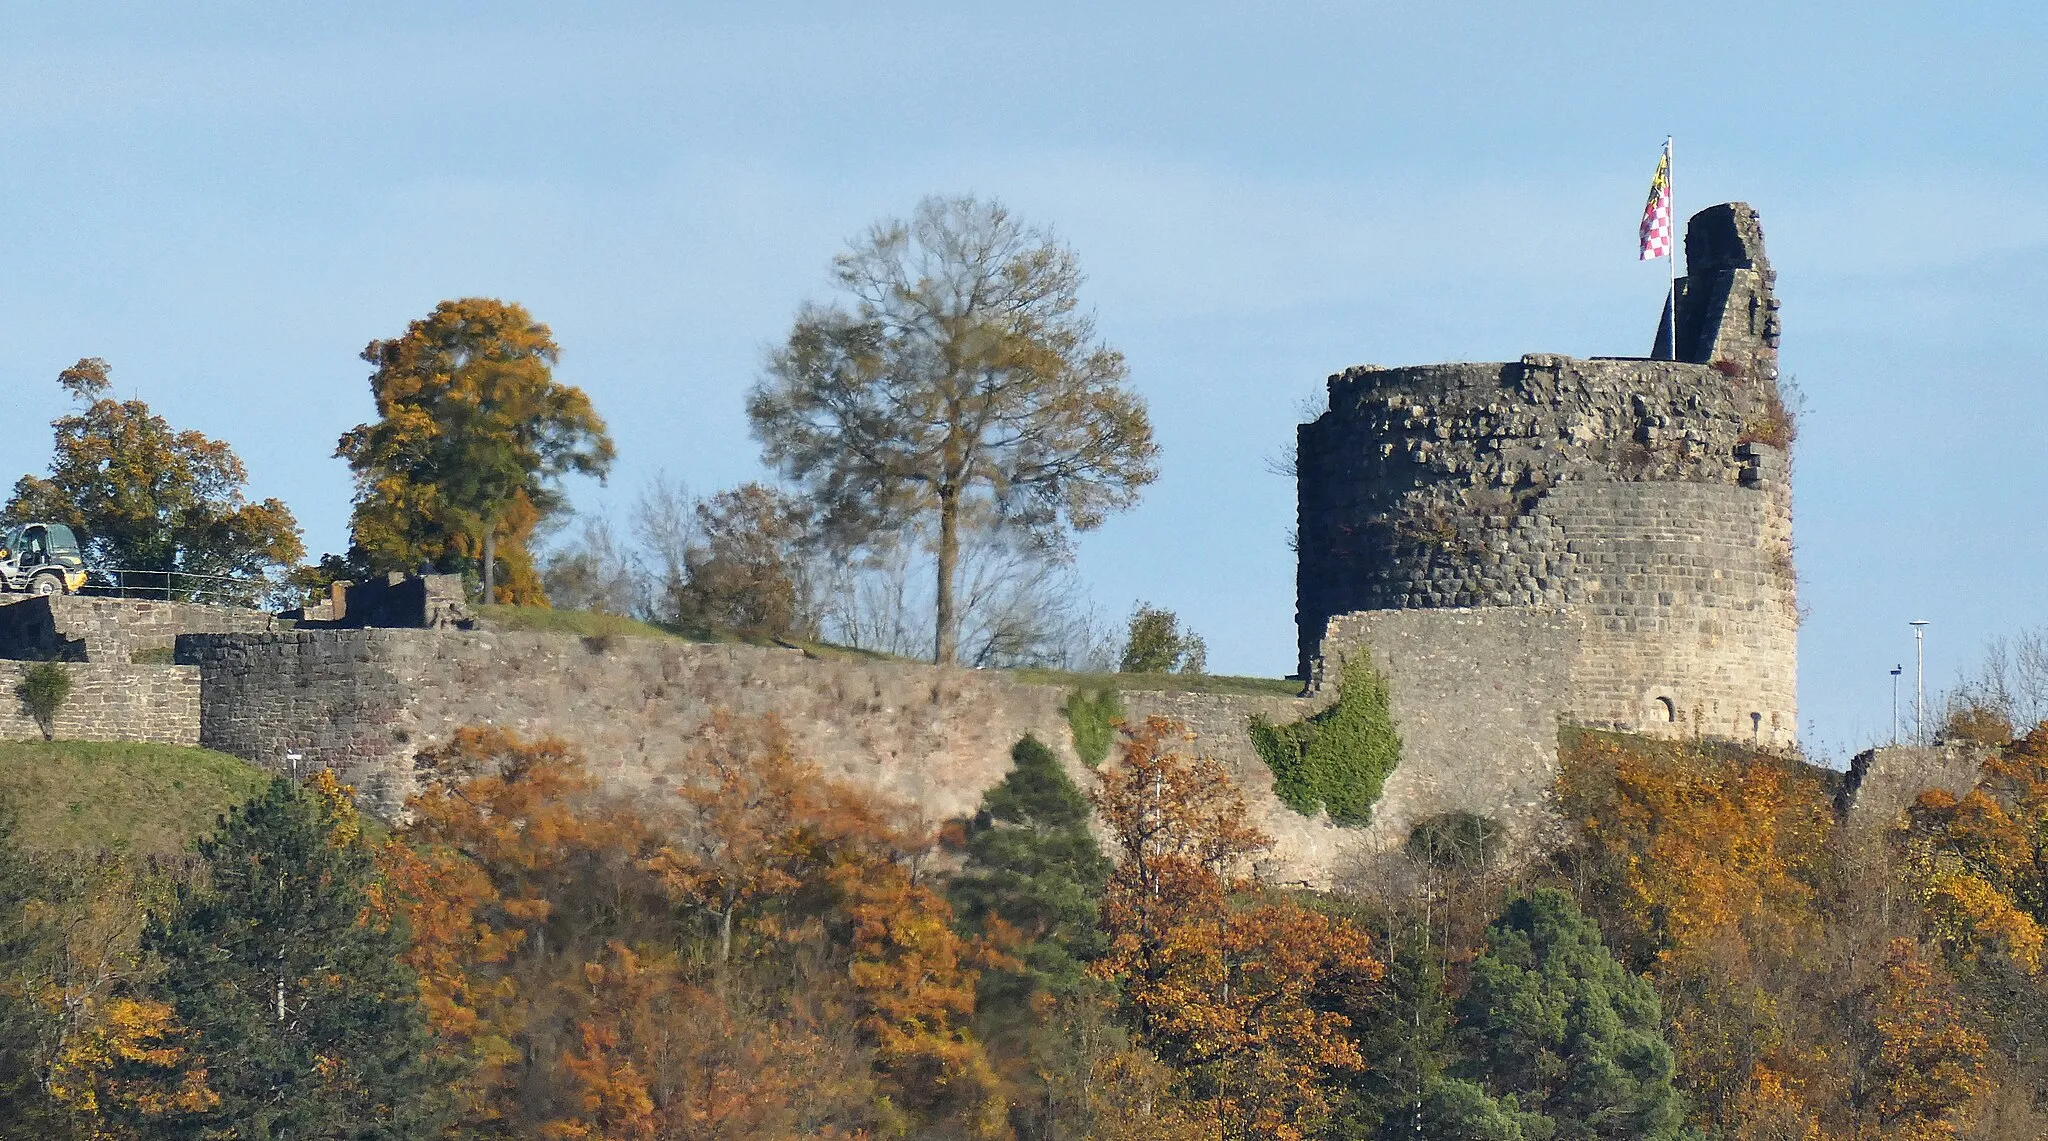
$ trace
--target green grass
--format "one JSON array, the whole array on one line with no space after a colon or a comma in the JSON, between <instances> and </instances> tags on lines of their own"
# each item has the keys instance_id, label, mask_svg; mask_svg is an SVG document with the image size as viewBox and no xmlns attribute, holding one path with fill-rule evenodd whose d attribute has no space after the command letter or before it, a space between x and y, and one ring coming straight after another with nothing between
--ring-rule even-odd
<instances>
[{"instance_id":1,"label":"green grass","mask_svg":"<svg viewBox=\"0 0 2048 1141\"><path fill-rule=\"evenodd\" d=\"M632 637L666 639L679 639L679 635L652 625L621 616L594 612L570 611L499 604L480 607L480 613L488 626L499 630L572 635L584 637Z\"/></svg>"},{"instance_id":2,"label":"green grass","mask_svg":"<svg viewBox=\"0 0 2048 1141\"><path fill-rule=\"evenodd\" d=\"M702 643L735 643L799 649L815 657L920 663L924 660L826 643L779 640L720 629L691 626L660 626L616 615L496 604L478 608L485 625L496 630L558 634L590 638L650 638ZM1299 682L1281 679L1181 674L1088 673L1038 669L1005 670L1025 683L1091 690L1164 691L1298 697L1303 686Z\"/></svg>"},{"instance_id":3,"label":"green grass","mask_svg":"<svg viewBox=\"0 0 2048 1141\"><path fill-rule=\"evenodd\" d=\"M1302 694L1302 682L1283 679L1195 674L1088 673L1037 669L1010 670L1022 682L1085 690L1160 691L1294 697Z\"/></svg>"},{"instance_id":4,"label":"green grass","mask_svg":"<svg viewBox=\"0 0 2048 1141\"><path fill-rule=\"evenodd\" d=\"M557 610L497 604L478 608L486 625L497 630L559 634L590 638L620 637L661 639L699 643L744 644L798 649L817 657L905 660L884 653L824 643L778 639L695 625L657 625L621 616L595 612Z\"/></svg>"},{"instance_id":5,"label":"green grass","mask_svg":"<svg viewBox=\"0 0 2048 1141\"><path fill-rule=\"evenodd\" d=\"M0 795L17 811L20 843L31 851L91 853L106 850L142 856L171 856L186 851L194 839L211 829L217 816L252 796L270 779L263 771L233 756L201 749L136 743L0 741Z\"/></svg>"}]
</instances>

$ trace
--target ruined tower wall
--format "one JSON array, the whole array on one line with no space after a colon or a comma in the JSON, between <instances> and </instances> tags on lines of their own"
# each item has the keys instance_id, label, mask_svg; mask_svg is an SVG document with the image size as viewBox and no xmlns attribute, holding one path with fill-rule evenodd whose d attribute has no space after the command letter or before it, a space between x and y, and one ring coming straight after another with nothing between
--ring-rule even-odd
<instances>
[{"instance_id":1,"label":"ruined tower wall","mask_svg":"<svg viewBox=\"0 0 2048 1141\"><path fill-rule=\"evenodd\" d=\"M1658 733L1694 733L1788 745L1795 731L1796 607L1791 544L1791 499L1786 452L1790 425L1776 386L1777 308L1753 210L1731 203L1695 215L1687 241L1692 274L1679 284L1679 360L1591 359L1532 354L1516 362L1353 368L1330 378L1328 412L1298 430L1298 622L1300 667L1314 677L1333 618L1353 612L1535 606L1567 610L1585 625L1566 716L1584 723Z\"/></svg>"},{"instance_id":2,"label":"ruined tower wall","mask_svg":"<svg viewBox=\"0 0 2048 1141\"><path fill-rule=\"evenodd\" d=\"M1571 547L1570 601L1584 614L1586 629L1573 677L1571 711L1577 723L1671 735L1702 734L1767 745L1791 745L1796 735L1796 616L1789 567L1789 515L1782 497L1725 484L1566 484L1538 504L1539 517Z\"/></svg>"}]
</instances>

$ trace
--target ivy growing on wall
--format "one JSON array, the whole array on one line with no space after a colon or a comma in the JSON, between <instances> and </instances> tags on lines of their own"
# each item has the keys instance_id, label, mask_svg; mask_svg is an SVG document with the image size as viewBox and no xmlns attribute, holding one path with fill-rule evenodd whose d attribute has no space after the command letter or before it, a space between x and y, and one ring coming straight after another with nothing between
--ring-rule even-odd
<instances>
[{"instance_id":1,"label":"ivy growing on wall","mask_svg":"<svg viewBox=\"0 0 2048 1141\"><path fill-rule=\"evenodd\" d=\"M1116 725L1125 717L1119 692L1113 689L1105 689L1092 694L1078 689L1069 694L1065 710L1077 754L1089 768L1097 768L1106 758L1115 738Z\"/></svg>"},{"instance_id":2,"label":"ivy growing on wall","mask_svg":"<svg viewBox=\"0 0 2048 1141\"><path fill-rule=\"evenodd\" d=\"M1276 795L1288 806L1307 816L1324 809L1337 824L1361 826L1368 823L1385 781L1399 761L1401 742L1391 720L1387 682L1364 660L1345 664L1338 703L1302 721L1277 725L1255 714L1248 727L1255 747L1274 774Z\"/></svg>"}]
</instances>

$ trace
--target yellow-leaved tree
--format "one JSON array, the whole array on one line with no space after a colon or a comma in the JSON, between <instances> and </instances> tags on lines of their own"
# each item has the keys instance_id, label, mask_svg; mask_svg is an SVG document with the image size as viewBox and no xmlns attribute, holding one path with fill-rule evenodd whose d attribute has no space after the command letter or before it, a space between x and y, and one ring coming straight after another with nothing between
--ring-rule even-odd
<instances>
[{"instance_id":1,"label":"yellow-leaved tree","mask_svg":"<svg viewBox=\"0 0 2048 1141\"><path fill-rule=\"evenodd\" d=\"M570 473L604 477L614 456L613 445L587 394L552 378L559 351L547 326L535 321L523 306L493 299L468 298L443 302L396 339L372 341L361 356L377 368L370 380L379 418L342 435L336 454L349 463L357 483L350 561L358 572L411 571L426 565L446 573L476 572L486 601L538 606L546 601L528 544L539 523L565 507L559 480Z\"/></svg>"},{"instance_id":2,"label":"yellow-leaved tree","mask_svg":"<svg viewBox=\"0 0 2048 1141\"><path fill-rule=\"evenodd\" d=\"M304 555L298 526L290 510L276 498L251 503L245 498L246 468L228 445L195 431L175 429L141 400L115 400L107 362L89 357L62 371L57 381L79 404L77 411L53 421L54 445L49 476L22 475L4 512L9 519L63 523L79 531L96 565L151 573L130 586L178 592L191 582L156 577L165 574L234 576L250 580L292 568Z\"/></svg>"}]
</instances>

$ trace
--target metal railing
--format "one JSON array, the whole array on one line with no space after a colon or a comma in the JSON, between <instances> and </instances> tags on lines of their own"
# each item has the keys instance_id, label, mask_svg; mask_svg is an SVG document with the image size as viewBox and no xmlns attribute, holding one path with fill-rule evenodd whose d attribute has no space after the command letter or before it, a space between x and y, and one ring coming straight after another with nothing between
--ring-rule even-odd
<instances>
[{"instance_id":1,"label":"metal railing","mask_svg":"<svg viewBox=\"0 0 2048 1141\"><path fill-rule=\"evenodd\" d=\"M87 585L79 592L84 595L170 602L185 602L215 605L267 608L279 597L283 585L267 579L185 572L94 567L90 569Z\"/></svg>"}]
</instances>

